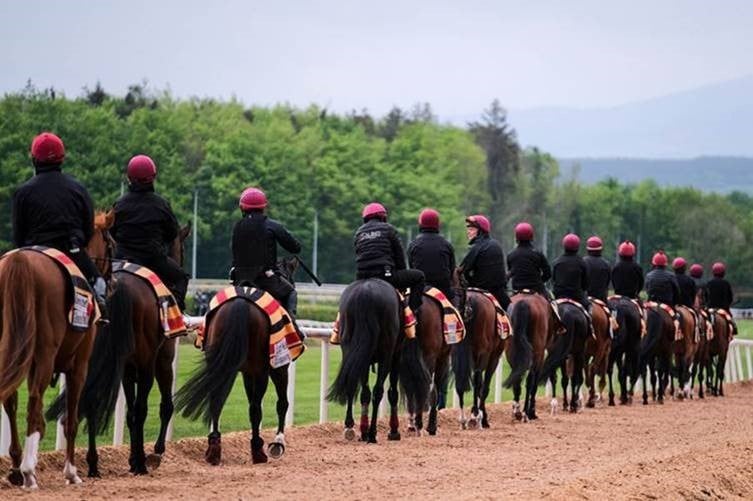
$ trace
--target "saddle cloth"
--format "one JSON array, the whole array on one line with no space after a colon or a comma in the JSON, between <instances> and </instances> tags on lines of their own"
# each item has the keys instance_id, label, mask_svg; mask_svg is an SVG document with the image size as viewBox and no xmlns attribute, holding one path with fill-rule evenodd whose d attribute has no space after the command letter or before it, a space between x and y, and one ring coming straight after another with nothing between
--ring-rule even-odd
<instances>
[{"instance_id":1,"label":"saddle cloth","mask_svg":"<svg viewBox=\"0 0 753 501\"><path fill-rule=\"evenodd\" d=\"M570 298L559 298L555 300L555 304L559 305L564 304L570 304L576 306L585 316L589 324L591 324L591 316L582 304L579 302ZM592 325L589 325L589 329L592 337L596 340L596 334L594 329Z\"/></svg>"},{"instance_id":2,"label":"saddle cloth","mask_svg":"<svg viewBox=\"0 0 753 501\"><path fill-rule=\"evenodd\" d=\"M700 341L700 323L697 314L694 309L684 305L678 305L677 307L678 313L681 309L689 312L693 316L695 325L694 332L694 342L697 343Z\"/></svg>"},{"instance_id":3,"label":"saddle cloth","mask_svg":"<svg viewBox=\"0 0 753 501\"><path fill-rule=\"evenodd\" d=\"M88 330L92 324L100 318L100 313L94 298L94 294L88 282L74 262L64 253L57 249L44 246L30 246L8 251L1 257L6 257L21 250L26 250L40 253L52 259L69 278L70 289L73 299L68 314L68 321L71 328L76 331L82 332Z\"/></svg>"},{"instance_id":4,"label":"saddle cloth","mask_svg":"<svg viewBox=\"0 0 753 501\"><path fill-rule=\"evenodd\" d=\"M415 338L416 334L416 319L411 309L407 305L404 296L399 291L395 290L400 303L403 307L403 315L401 324L405 337L411 339ZM335 344L340 344L339 330L340 322L340 313L339 310L333 325L332 332L330 336L330 343Z\"/></svg>"},{"instance_id":5,"label":"saddle cloth","mask_svg":"<svg viewBox=\"0 0 753 501\"><path fill-rule=\"evenodd\" d=\"M646 301L644 304L645 308L650 309L660 309L666 312L670 317L673 321L675 329L674 341L679 341L683 339L683 335L675 310L670 306L666 304L653 301Z\"/></svg>"},{"instance_id":6,"label":"saddle cloth","mask_svg":"<svg viewBox=\"0 0 753 501\"><path fill-rule=\"evenodd\" d=\"M424 290L424 295L430 298L438 303L442 309L443 331L445 342L449 345L458 343L464 338L465 328L461 314L447 298L442 291L433 287L429 287Z\"/></svg>"},{"instance_id":7,"label":"saddle cloth","mask_svg":"<svg viewBox=\"0 0 753 501\"><path fill-rule=\"evenodd\" d=\"M608 297L608 301L618 301L624 299L629 301L637 308L641 321L641 339L647 334L646 314L644 309L641 305L638 300L626 296L618 295L613 295Z\"/></svg>"},{"instance_id":8,"label":"saddle cloth","mask_svg":"<svg viewBox=\"0 0 753 501\"><path fill-rule=\"evenodd\" d=\"M619 326L616 316L616 312L612 311L607 303L597 298L589 296L589 299L591 303L600 307L604 310L610 322L610 336L614 338L614 332L618 330Z\"/></svg>"},{"instance_id":9,"label":"saddle cloth","mask_svg":"<svg viewBox=\"0 0 753 501\"><path fill-rule=\"evenodd\" d=\"M160 315L160 320L165 336L170 339L187 334L187 330L182 313L173 295L157 275L150 269L134 263L116 261L113 265L113 274L126 273L137 277L144 281L152 290L156 298Z\"/></svg>"},{"instance_id":10,"label":"saddle cloth","mask_svg":"<svg viewBox=\"0 0 753 501\"><path fill-rule=\"evenodd\" d=\"M501 306L494 295L485 290L471 287L466 290L480 293L490 300L494 306L496 314L497 332L499 336L503 339L513 335L512 325L506 311Z\"/></svg>"},{"instance_id":11,"label":"saddle cloth","mask_svg":"<svg viewBox=\"0 0 753 501\"><path fill-rule=\"evenodd\" d=\"M709 308L708 310L711 317L712 329L713 331L713 319L715 315L718 315L725 319L727 327L728 336L730 341L734 338L735 326L733 318L730 312L724 309L720 308Z\"/></svg>"},{"instance_id":12,"label":"saddle cloth","mask_svg":"<svg viewBox=\"0 0 753 501\"><path fill-rule=\"evenodd\" d=\"M712 324L710 315L707 309L702 308L696 311L704 318L706 329L706 340L709 341L713 340L714 336L713 324Z\"/></svg>"},{"instance_id":13,"label":"saddle cloth","mask_svg":"<svg viewBox=\"0 0 753 501\"><path fill-rule=\"evenodd\" d=\"M269 351L270 364L272 368L278 368L286 365L300 357L306 348L303 342L304 336L290 315L278 301L270 294L263 290L251 287L235 287L231 286L217 292L215 296L211 299L205 319L205 327L198 332L195 345L203 350L205 334L208 330L213 316L221 305L231 300L238 299L247 301L253 304L267 316L270 326Z\"/></svg>"}]
</instances>

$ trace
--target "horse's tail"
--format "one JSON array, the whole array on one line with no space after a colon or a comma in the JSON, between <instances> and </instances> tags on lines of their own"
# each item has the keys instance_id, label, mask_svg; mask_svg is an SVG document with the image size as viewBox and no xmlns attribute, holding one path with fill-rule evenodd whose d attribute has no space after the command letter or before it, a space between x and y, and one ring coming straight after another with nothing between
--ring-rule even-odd
<instances>
[{"instance_id":1,"label":"horse's tail","mask_svg":"<svg viewBox=\"0 0 753 501\"><path fill-rule=\"evenodd\" d=\"M4 258L3 275L0 279L0 311L2 315L2 331L0 331L0 402L4 402L9 396L13 394L28 375L34 354L37 337L36 310L36 293L34 289L34 283L31 279L33 270L28 258L22 253L18 252Z\"/></svg>"},{"instance_id":2,"label":"horse's tail","mask_svg":"<svg viewBox=\"0 0 753 501\"><path fill-rule=\"evenodd\" d=\"M526 371L530 368L533 358L533 349L528 336L528 331L531 320L531 312L530 305L525 301L520 301L511 305L510 314L513 334L512 339L512 355L508 358L511 368L510 373L503 383L506 388L522 383L522 378Z\"/></svg>"},{"instance_id":3,"label":"horse's tail","mask_svg":"<svg viewBox=\"0 0 753 501\"><path fill-rule=\"evenodd\" d=\"M96 425L96 433L103 433L107 428L117 400L127 358L132 354L135 348L135 335L132 322L133 316L133 298L124 282L116 282L116 286L108 301L110 312L111 322L107 325L99 327L90 359L87 377L81 397L79 409L79 416L94 420L87 425ZM45 415L47 420L54 420L62 416L65 411L66 395L65 390L55 400L48 409Z\"/></svg>"},{"instance_id":4,"label":"horse's tail","mask_svg":"<svg viewBox=\"0 0 753 501\"><path fill-rule=\"evenodd\" d=\"M565 333L556 337L555 343L548 351L548 353L538 377L537 385L545 383L556 369L566 360L572 349L577 327L577 317L566 311L562 315L562 322L565 328Z\"/></svg>"},{"instance_id":5,"label":"horse's tail","mask_svg":"<svg viewBox=\"0 0 753 501\"><path fill-rule=\"evenodd\" d=\"M471 345L473 337L476 335L474 331L474 325L477 319L477 315L476 308L472 307L470 310L470 315L465 321L465 336L460 342L456 344L452 350L451 363L456 391L459 394L469 391L471 387L471 375L473 362ZM465 301L472 301L469 297Z\"/></svg>"},{"instance_id":6,"label":"horse's tail","mask_svg":"<svg viewBox=\"0 0 753 501\"><path fill-rule=\"evenodd\" d=\"M405 339L402 348L400 358L400 382L405 392L405 396L409 399L415 402L420 406L424 405L428 396L431 383L431 374L426 366L420 346L417 338Z\"/></svg>"},{"instance_id":7,"label":"horse's tail","mask_svg":"<svg viewBox=\"0 0 753 501\"><path fill-rule=\"evenodd\" d=\"M662 323L660 313L652 309L648 309L647 314L647 334L641 340L639 354L640 367L644 367L648 362L648 358L651 353L653 353L662 335ZM655 317L655 321L651 322L650 320L652 315Z\"/></svg>"},{"instance_id":8,"label":"horse's tail","mask_svg":"<svg viewBox=\"0 0 753 501\"><path fill-rule=\"evenodd\" d=\"M342 358L341 365L335 380L329 389L327 399L344 405L351 398L355 398L361 381L368 372L369 366L376 352L381 328L385 321L384 315L373 301L373 296L357 289L341 302L340 334L342 349ZM353 339L357 332L358 339Z\"/></svg>"},{"instance_id":9,"label":"horse's tail","mask_svg":"<svg viewBox=\"0 0 753 501\"><path fill-rule=\"evenodd\" d=\"M251 305L242 300L236 300L224 307L229 308L222 320L215 318L214 322L221 322L221 329L216 333L219 338L217 342L210 344L201 367L177 393L175 397L176 412L182 412L183 416L194 420L203 414L204 422L209 423L213 415L218 415L225 403L233 386L237 373L247 361L250 344Z\"/></svg>"}]
</instances>

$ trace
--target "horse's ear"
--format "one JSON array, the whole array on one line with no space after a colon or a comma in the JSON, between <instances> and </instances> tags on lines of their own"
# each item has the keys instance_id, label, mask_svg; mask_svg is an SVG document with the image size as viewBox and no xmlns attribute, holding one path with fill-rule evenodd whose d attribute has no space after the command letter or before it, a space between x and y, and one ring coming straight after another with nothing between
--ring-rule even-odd
<instances>
[{"instance_id":1,"label":"horse's ear","mask_svg":"<svg viewBox=\"0 0 753 501\"><path fill-rule=\"evenodd\" d=\"M114 209L110 209L109 211L105 213L105 229L111 229L114 223L115 217Z\"/></svg>"},{"instance_id":2,"label":"horse's ear","mask_svg":"<svg viewBox=\"0 0 753 501\"><path fill-rule=\"evenodd\" d=\"M179 232L179 236L181 241L185 241L187 239L191 232L191 225L187 223L184 227L180 228Z\"/></svg>"}]
</instances>

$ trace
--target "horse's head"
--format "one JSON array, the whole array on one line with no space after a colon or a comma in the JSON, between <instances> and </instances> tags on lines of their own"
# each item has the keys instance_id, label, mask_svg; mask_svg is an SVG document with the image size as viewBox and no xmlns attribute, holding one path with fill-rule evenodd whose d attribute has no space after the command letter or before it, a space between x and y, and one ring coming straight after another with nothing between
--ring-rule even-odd
<instances>
[{"instance_id":1,"label":"horse's head","mask_svg":"<svg viewBox=\"0 0 753 501\"><path fill-rule=\"evenodd\" d=\"M190 234L191 232L191 227L189 223L183 227L179 228L178 234L170 245L169 252L170 257L174 260L181 266L183 266L185 258L184 243Z\"/></svg>"},{"instance_id":2,"label":"horse's head","mask_svg":"<svg viewBox=\"0 0 753 501\"><path fill-rule=\"evenodd\" d=\"M296 258L292 256L287 256L289 257L284 257L278 260L277 265L278 270L283 276L286 279L293 284L293 278L294 274L298 267L299 263Z\"/></svg>"},{"instance_id":3,"label":"horse's head","mask_svg":"<svg viewBox=\"0 0 753 501\"><path fill-rule=\"evenodd\" d=\"M114 222L114 212L112 209L107 212L100 211L96 213L94 220L94 230L93 235L87 247L87 252L96 265L98 270L103 277L109 278L112 270L112 259L114 252L115 243L109 231Z\"/></svg>"}]
</instances>

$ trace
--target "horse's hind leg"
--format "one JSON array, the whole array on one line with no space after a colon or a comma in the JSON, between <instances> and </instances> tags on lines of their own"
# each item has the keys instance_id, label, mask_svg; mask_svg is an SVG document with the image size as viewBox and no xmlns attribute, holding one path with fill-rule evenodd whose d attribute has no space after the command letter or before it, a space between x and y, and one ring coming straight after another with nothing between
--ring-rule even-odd
<instances>
[{"instance_id":1,"label":"horse's hind leg","mask_svg":"<svg viewBox=\"0 0 753 501\"><path fill-rule=\"evenodd\" d=\"M522 388L520 382L515 382L513 385L513 400L512 415L514 419L519 421L523 419L523 413L521 410L520 404L519 402Z\"/></svg>"},{"instance_id":2,"label":"horse's hind leg","mask_svg":"<svg viewBox=\"0 0 753 501\"><path fill-rule=\"evenodd\" d=\"M262 418L262 400L267 388L269 378L268 374L264 373L253 377L244 373L243 378L245 391L249 402L249 416L252 428L252 436L250 441L252 462L256 464L268 462L267 456L263 449L264 442L260 435L260 426Z\"/></svg>"},{"instance_id":3,"label":"horse's hind leg","mask_svg":"<svg viewBox=\"0 0 753 501\"><path fill-rule=\"evenodd\" d=\"M349 396L347 401L346 410L346 415L344 423L344 438L349 441L355 440L356 434L354 429L353 406L353 396Z\"/></svg>"},{"instance_id":4,"label":"horse's hind leg","mask_svg":"<svg viewBox=\"0 0 753 501\"><path fill-rule=\"evenodd\" d=\"M38 458L39 443L45 432L45 421L42 413L43 405L43 392L51 380L53 369L51 361L53 357L43 353L38 359L38 363L29 378L28 389L29 393L27 407L27 432L20 469L24 479L24 488L37 489L36 469ZM72 457L68 456L65 458L73 464ZM75 421L78 416L74 416Z\"/></svg>"},{"instance_id":5,"label":"horse's hind leg","mask_svg":"<svg viewBox=\"0 0 753 501\"><path fill-rule=\"evenodd\" d=\"M87 359L81 359L84 357L76 357L73 370L66 374L66 414L64 426L64 432L66 440L66 459L64 467L64 474L67 484L80 484L82 482L77 473L74 458L78 425L78 405L86 377L87 363ZM96 430L96 422L94 427Z\"/></svg>"},{"instance_id":6,"label":"horse's hind leg","mask_svg":"<svg viewBox=\"0 0 753 501\"><path fill-rule=\"evenodd\" d=\"M435 435L437 431L437 416L438 412L441 388L446 388L448 376L448 359L445 357L441 357L437 362L434 375L434 384L430 395L431 401L430 400L431 406L429 414L427 430L430 435Z\"/></svg>"},{"instance_id":7,"label":"horse's hind leg","mask_svg":"<svg viewBox=\"0 0 753 501\"><path fill-rule=\"evenodd\" d=\"M20 468L22 457L22 450L20 444L18 433L17 418L18 394L15 392L7 398L3 405L7 414L10 426L10 432L11 440L9 450L9 454L11 458L11 469L7 478L12 485L21 486L24 482L24 478L21 473Z\"/></svg>"},{"instance_id":8,"label":"horse's hind leg","mask_svg":"<svg viewBox=\"0 0 753 501\"><path fill-rule=\"evenodd\" d=\"M172 394L173 390L173 378L172 364L175 354L177 348L175 340L170 340L163 343L159 350L155 367L155 376L161 397L159 414L160 418L160 428L158 437L154 445L154 455L150 455L147 459L148 465L153 468L157 468L161 462L161 457L165 450L165 444L168 427L174 411L173 398Z\"/></svg>"},{"instance_id":9,"label":"horse's hind leg","mask_svg":"<svg viewBox=\"0 0 753 501\"><path fill-rule=\"evenodd\" d=\"M289 405L287 394L288 380L288 366L271 370L270 375L276 391L277 399L276 409L278 418L278 424L277 433L273 441L268 447L269 454L272 458L277 459L281 457L285 451L285 440L284 431L286 416Z\"/></svg>"},{"instance_id":10,"label":"horse's hind leg","mask_svg":"<svg viewBox=\"0 0 753 501\"><path fill-rule=\"evenodd\" d=\"M368 383L369 374L368 370L362 379L361 384L360 402L361 406L360 425L361 441L368 442L369 420L369 407L371 400L371 392ZM380 401L375 404L378 406Z\"/></svg>"},{"instance_id":11,"label":"horse's hind leg","mask_svg":"<svg viewBox=\"0 0 753 501\"><path fill-rule=\"evenodd\" d=\"M372 397L372 408L371 421L368 430L367 439L368 443L377 443L377 433L378 411L381 401L384 395L384 383L391 371L388 363L380 363L378 367L376 382L373 388Z\"/></svg>"},{"instance_id":12,"label":"horse's hind leg","mask_svg":"<svg viewBox=\"0 0 753 501\"><path fill-rule=\"evenodd\" d=\"M526 384L526 393L524 411L529 420L533 420L538 418L535 411L535 404L536 382L538 375L538 369L531 369L527 377Z\"/></svg>"},{"instance_id":13,"label":"horse's hind leg","mask_svg":"<svg viewBox=\"0 0 753 501\"><path fill-rule=\"evenodd\" d=\"M485 370L480 401L481 419L481 428L489 428L490 426L485 404L490 392L491 379L494 375L496 369L497 363L493 363Z\"/></svg>"},{"instance_id":14,"label":"horse's hind leg","mask_svg":"<svg viewBox=\"0 0 753 501\"><path fill-rule=\"evenodd\" d=\"M154 381L154 374L148 371L138 371L137 383L132 378L137 371L133 369L128 385L124 380L124 388L130 385L132 394L130 400L126 394L126 399L133 402L133 407L129 409L129 427L131 442L130 446L131 450L130 458L129 462L131 466L131 473L138 475L147 474L146 459L144 448L144 425L147 417L148 407L148 396Z\"/></svg>"},{"instance_id":15,"label":"horse's hind leg","mask_svg":"<svg viewBox=\"0 0 753 501\"><path fill-rule=\"evenodd\" d=\"M399 366L394 362L389 373L389 380L388 399L390 407L390 417L389 424L390 430L388 436L388 440L400 440L398 409L398 395ZM417 429L417 434L421 432L422 425L420 416L423 411L423 407L422 403L417 403L416 408L418 419L416 423ZM378 406L375 399L375 404Z\"/></svg>"},{"instance_id":16,"label":"horse's hind leg","mask_svg":"<svg viewBox=\"0 0 753 501\"><path fill-rule=\"evenodd\" d=\"M469 427L475 428L480 426L479 403L481 397L482 383L482 370L473 370L472 380L473 388L472 392L473 394L473 400L471 410L471 416L468 422Z\"/></svg>"}]
</instances>

